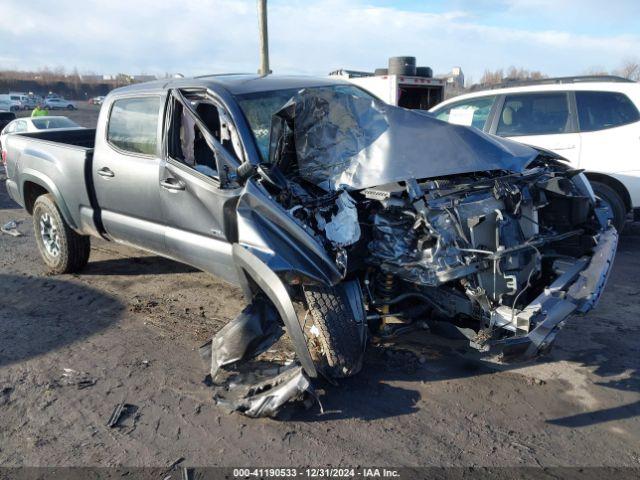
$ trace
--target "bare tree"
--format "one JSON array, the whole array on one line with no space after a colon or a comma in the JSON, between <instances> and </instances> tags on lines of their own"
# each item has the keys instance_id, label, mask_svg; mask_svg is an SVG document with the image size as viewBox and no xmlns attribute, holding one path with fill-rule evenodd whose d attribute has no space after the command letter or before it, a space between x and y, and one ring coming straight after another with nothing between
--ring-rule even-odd
<instances>
[{"instance_id":1,"label":"bare tree","mask_svg":"<svg viewBox=\"0 0 640 480\"><path fill-rule=\"evenodd\" d=\"M503 70L501 69L493 71L486 69L480 80L480 85L493 85L501 83L504 76L503 74Z\"/></svg>"},{"instance_id":2,"label":"bare tree","mask_svg":"<svg viewBox=\"0 0 640 480\"><path fill-rule=\"evenodd\" d=\"M624 61L622 65L615 73L623 77L633 81L640 81L640 61L636 58L629 58Z\"/></svg>"},{"instance_id":3,"label":"bare tree","mask_svg":"<svg viewBox=\"0 0 640 480\"><path fill-rule=\"evenodd\" d=\"M539 79L547 78L548 76L537 70L533 71L520 67L510 66L506 71L506 76L502 68L494 71L486 70L480 80L480 85L495 85L507 81Z\"/></svg>"},{"instance_id":4,"label":"bare tree","mask_svg":"<svg viewBox=\"0 0 640 480\"><path fill-rule=\"evenodd\" d=\"M608 70L601 66L592 66L588 68L584 71L585 76L586 75L593 76L597 76L608 75L610 74Z\"/></svg>"}]
</instances>

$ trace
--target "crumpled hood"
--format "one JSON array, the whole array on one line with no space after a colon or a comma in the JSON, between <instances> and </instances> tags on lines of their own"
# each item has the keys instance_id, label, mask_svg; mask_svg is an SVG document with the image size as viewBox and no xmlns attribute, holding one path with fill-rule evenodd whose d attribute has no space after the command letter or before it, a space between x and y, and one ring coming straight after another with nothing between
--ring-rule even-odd
<instances>
[{"instance_id":1,"label":"crumpled hood","mask_svg":"<svg viewBox=\"0 0 640 480\"><path fill-rule=\"evenodd\" d=\"M331 89L316 88L303 90L295 96L274 115L272 125L270 161L275 164L290 163L294 151L300 176L326 190L356 190L409 179L419 179L490 170L504 170L520 172L538 155L538 151L525 145L486 134L475 128L449 124L419 112L388 105L364 95L360 96Z\"/></svg>"}]
</instances>

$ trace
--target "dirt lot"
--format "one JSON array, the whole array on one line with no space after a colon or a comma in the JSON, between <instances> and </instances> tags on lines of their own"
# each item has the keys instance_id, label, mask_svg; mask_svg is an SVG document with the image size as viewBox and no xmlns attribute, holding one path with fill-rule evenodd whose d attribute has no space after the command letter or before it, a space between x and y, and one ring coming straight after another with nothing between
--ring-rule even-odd
<instances>
[{"instance_id":1,"label":"dirt lot","mask_svg":"<svg viewBox=\"0 0 640 480\"><path fill-rule=\"evenodd\" d=\"M414 336L410 345L370 349L362 374L327 389L323 399L325 412L322 416L317 409L284 411L284 420L249 419L238 414L227 414L213 403L210 388L203 383L205 371L196 348L243 308L240 291L188 267L103 241L94 241L89 267L80 275L53 277L43 275L29 216L8 199L4 185L0 185L0 223L18 219L23 237L0 236L0 465L97 465L164 466L183 456L187 465L260 466L480 465L485 466L558 466L577 465L640 466L640 283L640 224L630 224L622 237L613 274L599 307L584 318L571 319L558 339L554 352L543 362L500 370L465 361L451 348ZM122 427L111 429L104 425L120 400L135 406ZM98 107L85 107L68 115L91 127ZM398 350L408 346L420 355L406 357Z\"/></svg>"}]
</instances>

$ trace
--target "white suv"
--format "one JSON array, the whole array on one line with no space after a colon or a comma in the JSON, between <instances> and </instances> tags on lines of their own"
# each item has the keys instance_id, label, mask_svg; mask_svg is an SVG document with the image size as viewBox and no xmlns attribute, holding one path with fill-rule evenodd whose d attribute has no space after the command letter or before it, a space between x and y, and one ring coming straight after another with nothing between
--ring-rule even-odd
<instances>
[{"instance_id":1,"label":"white suv","mask_svg":"<svg viewBox=\"0 0 640 480\"><path fill-rule=\"evenodd\" d=\"M481 91L455 97L440 104L430 110L438 119L458 124L473 126L486 132L552 151L566 158L576 168L585 170L595 192L610 208L616 228L621 232L627 213L634 209L637 217L640 209L640 84L619 77L606 76L602 77L570 77L518 83L508 87Z\"/></svg>"}]
</instances>

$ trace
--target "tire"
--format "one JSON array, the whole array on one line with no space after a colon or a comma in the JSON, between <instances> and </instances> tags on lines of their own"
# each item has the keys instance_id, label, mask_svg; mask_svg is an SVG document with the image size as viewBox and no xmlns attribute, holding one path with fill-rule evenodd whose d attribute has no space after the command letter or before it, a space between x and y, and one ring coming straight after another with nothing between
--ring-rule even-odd
<instances>
[{"instance_id":1,"label":"tire","mask_svg":"<svg viewBox=\"0 0 640 480\"><path fill-rule=\"evenodd\" d=\"M390 57L388 64L388 73L391 75L395 75L416 76L416 58L408 56L403 56L401 57Z\"/></svg>"},{"instance_id":2,"label":"tire","mask_svg":"<svg viewBox=\"0 0 640 480\"><path fill-rule=\"evenodd\" d=\"M427 78L432 78L433 76L433 72L431 68L429 67L416 67L416 76Z\"/></svg>"},{"instance_id":3,"label":"tire","mask_svg":"<svg viewBox=\"0 0 640 480\"><path fill-rule=\"evenodd\" d=\"M590 182L596 196L600 198L603 202L610 209L612 217L612 222L618 233L621 233L626 222L626 210L624 202L618 193L609 186L603 183L595 181Z\"/></svg>"},{"instance_id":4,"label":"tire","mask_svg":"<svg viewBox=\"0 0 640 480\"><path fill-rule=\"evenodd\" d=\"M364 350L361 328L356 321L346 295L337 287L313 286L303 286L305 300L308 310L303 328L308 340L309 350L314 361L324 375L330 378L342 378L354 375L361 370Z\"/></svg>"},{"instance_id":5,"label":"tire","mask_svg":"<svg viewBox=\"0 0 640 480\"><path fill-rule=\"evenodd\" d=\"M79 271L85 267L88 261L90 253L90 238L78 234L70 228L62 216L51 194L42 195L36 199L33 210L33 218L34 232L39 252L46 266L49 273L54 274L74 273Z\"/></svg>"}]
</instances>

